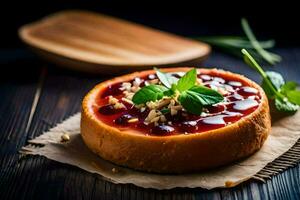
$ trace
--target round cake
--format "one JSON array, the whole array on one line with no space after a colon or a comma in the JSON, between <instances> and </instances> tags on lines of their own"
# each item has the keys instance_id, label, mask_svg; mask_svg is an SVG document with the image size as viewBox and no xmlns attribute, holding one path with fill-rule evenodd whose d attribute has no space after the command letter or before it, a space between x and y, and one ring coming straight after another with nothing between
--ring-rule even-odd
<instances>
[{"instance_id":1,"label":"round cake","mask_svg":"<svg viewBox=\"0 0 300 200\"><path fill-rule=\"evenodd\" d=\"M150 70L125 75L100 83L85 96L82 105L81 128L81 135L88 148L106 160L119 165L143 171L162 173L189 173L214 168L228 164L251 155L261 148L269 133L271 128L268 100L262 88L254 82L241 75L217 69L195 69L196 82L192 82L192 68L167 68L160 71Z\"/></svg>"}]
</instances>

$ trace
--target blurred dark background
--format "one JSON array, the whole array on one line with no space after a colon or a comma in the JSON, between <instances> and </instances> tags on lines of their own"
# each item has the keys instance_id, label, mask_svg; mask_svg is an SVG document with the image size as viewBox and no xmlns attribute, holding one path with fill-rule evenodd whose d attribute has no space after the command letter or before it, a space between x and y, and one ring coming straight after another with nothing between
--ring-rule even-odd
<instances>
[{"instance_id":1,"label":"blurred dark background","mask_svg":"<svg viewBox=\"0 0 300 200\"><path fill-rule=\"evenodd\" d=\"M181 35L189 36L206 35L237 34L241 34L240 21L240 17L246 17L249 21L257 36L262 39L267 38L272 38L276 39L279 46L297 46L300 44L299 7L295 1L261 1L256 0L240 1L234 1L201 0L195 1L185 0L177 2L173 1L128 1L106 0L56 0L26 1L8 0L5 4L1 3L1 10L0 14L1 26L0 40L1 48L10 48L19 47L22 43L18 40L17 33L17 29L22 25L36 20L51 13L65 9L85 9L103 13L115 16Z\"/></svg>"},{"instance_id":2,"label":"blurred dark background","mask_svg":"<svg viewBox=\"0 0 300 200\"><path fill-rule=\"evenodd\" d=\"M203 190L199 188L195 189L178 189L167 191L145 190L134 186L108 183L93 174L40 157L20 157L19 149L26 144L27 140L35 137L69 116L79 111L82 97L97 83L110 77L103 75L86 74L65 70L36 57L25 46L18 38L17 30L20 26L37 20L54 12L66 9L79 9L90 10L118 17L170 32L185 36L230 35L241 35L240 17L246 17L255 33L259 39L276 39L278 48L271 50L283 56L282 62L273 67L264 67L264 69L278 71L288 80L300 82L300 8L297 1L286 0L282 1L248 0L231 1L227 0L210 0L153 1L142 0L138 1L124 0L1 0L0 10L0 109L0 200L9 199L118 199L134 198L151 199L202 199L206 198L229 199L291 199L299 197L299 165L286 171L263 184L253 182L243 184L233 189ZM209 67L216 67L243 74L259 83L261 79L257 72L244 64L243 60L218 51L213 51L210 57L202 66Z\"/></svg>"}]
</instances>

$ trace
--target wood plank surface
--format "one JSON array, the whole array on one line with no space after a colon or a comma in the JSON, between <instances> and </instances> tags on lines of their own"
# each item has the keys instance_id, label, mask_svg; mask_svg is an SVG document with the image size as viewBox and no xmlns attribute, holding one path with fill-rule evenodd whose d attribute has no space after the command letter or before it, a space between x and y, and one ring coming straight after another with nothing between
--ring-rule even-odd
<instances>
[{"instance_id":1,"label":"wood plank surface","mask_svg":"<svg viewBox=\"0 0 300 200\"><path fill-rule=\"evenodd\" d=\"M31 125L28 132L25 131L34 97L36 93L44 64L39 62L5 64L11 70L0 75L0 184L0 199L108 199L114 199L123 200L128 199L141 200L198 199L272 199L300 199L300 165L291 168L263 183L254 181L248 181L234 188L226 189L205 190L200 188L192 189L184 189L180 188L162 191L151 189L145 189L130 185L118 185L102 180L100 176L86 172L78 168L52 161L42 157L34 156L20 157L18 150L25 144L27 140L41 134L57 123L80 110L80 102L85 93L97 83L110 77L93 76L65 71L46 64L46 75L42 85L41 95L38 101ZM283 62L274 68L270 68L281 72L291 80L300 81L300 48L292 49L278 49L279 53L284 57ZM210 59L206 62L204 66L216 66L236 72L246 74L249 78L258 81L259 77L253 70L244 65L242 61L220 53L214 53ZM27 67L32 69L31 71L21 70ZM14 72L18 69L18 75Z\"/></svg>"},{"instance_id":2,"label":"wood plank surface","mask_svg":"<svg viewBox=\"0 0 300 200\"><path fill-rule=\"evenodd\" d=\"M198 41L192 40L154 29L127 21L96 13L84 11L62 11L51 15L37 22L24 26L20 29L19 34L22 40L31 46L38 49L45 57L64 66L68 66L85 71L90 70L103 73L112 73L112 69L125 70L134 70L148 67L174 64L187 62L195 60L204 60L210 52L210 46ZM77 61L76 67L74 62L70 61Z\"/></svg>"}]
</instances>

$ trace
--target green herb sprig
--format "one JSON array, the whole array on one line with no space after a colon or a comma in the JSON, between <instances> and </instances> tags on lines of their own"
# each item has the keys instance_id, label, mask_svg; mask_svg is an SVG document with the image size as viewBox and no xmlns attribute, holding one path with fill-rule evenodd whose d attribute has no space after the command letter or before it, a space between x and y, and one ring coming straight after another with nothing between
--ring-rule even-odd
<instances>
[{"instance_id":1,"label":"green herb sprig","mask_svg":"<svg viewBox=\"0 0 300 200\"><path fill-rule=\"evenodd\" d=\"M276 45L274 40L258 41L250 27L249 23L246 19L242 18L241 23L242 28L246 36L218 36L198 37L194 38L208 43L215 47L219 48L231 54L239 57L241 56L240 51L242 49L248 49L255 58L255 59L260 61L264 61L271 65L275 65L277 63L281 61L281 57L278 55L266 50L272 48Z\"/></svg>"},{"instance_id":2,"label":"green herb sprig","mask_svg":"<svg viewBox=\"0 0 300 200\"><path fill-rule=\"evenodd\" d=\"M178 99L180 103L187 112L197 115L200 115L204 106L209 106L220 102L224 99L222 95L216 91L204 86L196 85L197 73L196 69L194 68L189 71L183 76L179 79L169 74L161 72L160 70L156 69L156 74L159 79L163 85L149 85L142 88L133 96L132 101L137 105L146 103L150 101L154 101L162 99L165 96L171 96ZM165 109L164 112L168 112Z\"/></svg>"},{"instance_id":3,"label":"green herb sprig","mask_svg":"<svg viewBox=\"0 0 300 200\"><path fill-rule=\"evenodd\" d=\"M282 76L282 75L277 72L271 71L267 71L265 72L262 68L250 54L246 49L242 49L242 53L244 58L245 63L247 64L254 69L260 74L263 79L262 83L262 87L264 90L269 99L275 100L275 106L279 111L284 112L292 113L296 112L299 108L300 102L300 92L297 88L297 84L296 82L288 81L290 82L285 82L283 77Z\"/></svg>"}]
</instances>

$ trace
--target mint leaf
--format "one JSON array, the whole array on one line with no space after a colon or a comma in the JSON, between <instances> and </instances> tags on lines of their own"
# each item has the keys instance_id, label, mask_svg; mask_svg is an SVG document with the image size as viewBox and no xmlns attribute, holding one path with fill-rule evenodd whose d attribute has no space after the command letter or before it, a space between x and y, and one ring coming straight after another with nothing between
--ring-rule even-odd
<instances>
[{"instance_id":1,"label":"mint leaf","mask_svg":"<svg viewBox=\"0 0 300 200\"><path fill-rule=\"evenodd\" d=\"M224 98L221 94L216 91L204 86L194 86L187 91L190 92L194 93L200 98L201 102L204 106L211 105L218 103L224 100Z\"/></svg>"},{"instance_id":2,"label":"mint leaf","mask_svg":"<svg viewBox=\"0 0 300 200\"><path fill-rule=\"evenodd\" d=\"M156 68L153 69L156 71L156 74L159 79L162 83L164 85L168 88L171 88L172 86L172 84L176 84L178 80L179 79L169 74L164 73L159 70Z\"/></svg>"},{"instance_id":3,"label":"mint leaf","mask_svg":"<svg viewBox=\"0 0 300 200\"><path fill-rule=\"evenodd\" d=\"M278 90L285 84L285 82L281 74L277 72L271 71L266 71L267 76L272 83L274 87Z\"/></svg>"},{"instance_id":4,"label":"mint leaf","mask_svg":"<svg viewBox=\"0 0 300 200\"><path fill-rule=\"evenodd\" d=\"M171 96L175 94L175 92L171 89L169 89L163 92L164 96Z\"/></svg>"},{"instance_id":5,"label":"mint leaf","mask_svg":"<svg viewBox=\"0 0 300 200\"><path fill-rule=\"evenodd\" d=\"M187 111L188 112L193 114L200 115L202 111L203 106L206 106L215 104L220 102L223 101L224 97L222 95L215 91L209 88L202 86L194 86L191 88L181 93L178 99L181 104Z\"/></svg>"},{"instance_id":6,"label":"mint leaf","mask_svg":"<svg viewBox=\"0 0 300 200\"><path fill-rule=\"evenodd\" d=\"M282 86L280 89L282 93L286 93L288 91L292 90L296 90L298 84L297 83L292 81L289 81L287 82L283 85Z\"/></svg>"},{"instance_id":7,"label":"mint leaf","mask_svg":"<svg viewBox=\"0 0 300 200\"><path fill-rule=\"evenodd\" d=\"M136 105L145 103L151 101L155 101L160 99L164 96L164 92L168 90L166 87L159 85L149 85L142 88L134 94L134 95L132 99L133 103L136 104Z\"/></svg>"},{"instance_id":8,"label":"mint leaf","mask_svg":"<svg viewBox=\"0 0 300 200\"><path fill-rule=\"evenodd\" d=\"M289 101L295 104L300 105L300 91L298 90L290 90L292 91L288 91L287 90L286 95Z\"/></svg>"},{"instance_id":9,"label":"mint leaf","mask_svg":"<svg viewBox=\"0 0 300 200\"><path fill-rule=\"evenodd\" d=\"M185 73L185 75L180 78L177 83L177 89L181 92L182 92L189 89L195 85L197 77L197 72L195 68L194 68L189 71Z\"/></svg>"},{"instance_id":10,"label":"mint leaf","mask_svg":"<svg viewBox=\"0 0 300 200\"><path fill-rule=\"evenodd\" d=\"M296 89L298 84L296 82L290 81L286 83L280 88L280 92L286 96L290 102L294 103L295 104L300 105L300 91Z\"/></svg>"},{"instance_id":11,"label":"mint leaf","mask_svg":"<svg viewBox=\"0 0 300 200\"><path fill-rule=\"evenodd\" d=\"M200 115L202 112L203 105L202 105L200 97L199 97L193 92L185 91L181 93L178 99L178 100L181 104L186 110L188 112L196 115Z\"/></svg>"},{"instance_id":12,"label":"mint leaf","mask_svg":"<svg viewBox=\"0 0 300 200\"><path fill-rule=\"evenodd\" d=\"M278 73L273 71L267 71L266 73L267 77L272 84L275 88L278 91L285 83L285 82L281 74ZM275 94L276 95L272 89L269 86L265 79L263 79L262 83L262 87L266 93L266 94L268 97L269 98L273 98Z\"/></svg>"},{"instance_id":13,"label":"mint leaf","mask_svg":"<svg viewBox=\"0 0 300 200\"><path fill-rule=\"evenodd\" d=\"M278 111L291 113L295 113L299 108L299 106L292 103L288 101L283 101L279 99L275 99L275 105Z\"/></svg>"}]
</instances>

